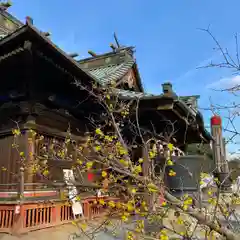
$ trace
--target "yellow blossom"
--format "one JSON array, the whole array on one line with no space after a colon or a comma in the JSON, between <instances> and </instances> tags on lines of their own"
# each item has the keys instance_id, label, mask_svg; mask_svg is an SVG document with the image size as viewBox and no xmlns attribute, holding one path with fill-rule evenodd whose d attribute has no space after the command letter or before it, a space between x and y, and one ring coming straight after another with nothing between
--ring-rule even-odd
<instances>
[{"instance_id":1,"label":"yellow blossom","mask_svg":"<svg viewBox=\"0 0 240 240\"><path fill-rule=\"evenodd\" d=\"M161 205L164 206L168 205L167 204L164 200Z\"/></svg>"},{"instance_id":2,"label":"yellow blossom","mask_svg":"<svg viewBox=\"0 0 240 240\"><path fill-rule=\"evenodd\" d=\"M134 206L130 203L128 203L127 206L127 210L130 212L134 210Z\"/></svg>"},{"instance_id":3,"label":"yellow blossom","mask_svg":"<svg viewBox=\"0 0 240 240\"><path fill-rule=\"evenodd\" d=\"M139 165L135 166L134 165L134 170L133 170L135 174L138 174L142 172L142 167Z\"/></svg>"},{"instance_id":4,"label":"yellow blossom","mask_svg":"<svg viewBox=\"0 0 240 240\"><path fill-rule=\"evenodd\" d=\"M46 176L49 174L48 168L47 170L46 168L43 172L43 175Z\"/></svg>"},{"instance_id":5,"label":"yellow blossom","mask_svg":"<svg viewBox=\"0 0 240 240\"><path fill-rule=\"evenodd\" d=\"M93 162L87 162L86 165L87 169L88 169L92 168L93 164Z\"/></svg>"},{"instance_id":6,"label":"yellow blossom","mask_svg":"<svg viewBox=\"0 0 240 240\"><path fill-rule=\"evenodd\" d=\"M60 191L60 199L62 200L66 200L66 196L64 191Z\"/></svg>"},{"instance_id":7,"label":"yellow blossom","mask_svg":"<svg viewBox=\"0 0 240 240\"><path fill-rule=\"evenodd\" d=\"M151 192L157 192L158 190L158 188L155 184L151 183L147 185L147 187L150 193Z\"/></svg>"},{"instance_id":8,"label":"yellow blossom","mask_svg":"<svg viewBox=\"0 0 240 240\"><path fill-rule=\"evenodd\" d=\"M80 201L81 200L80 196L76 196L75 200L78 201Z\"/></svg>"},{"instance_id":9,"label":"yellow blossom","mask_svg":"<svg viewBox=\"0 0 240 240\"><path fill-rule=\"evenodd\" d=\"M13 129L12 132L15 136L19 136L21 133L20 129Z\"/></svg>"},{"instance_id":10,"label":"yellow blossom","mask_svg":"<svg viewBox=\"0 0 240 240\"><path fill-rule=\"evenodd\" d=\"M120 163L127 167L129 164L127 160L122 159L118 160L120 161Z\"/></svg>"},{"instance_id":11,"label":"yellow blossom","mask_svg":"<svg viewBox=\"0 0 240 240\"><path fill-rule=\"evenodd\" d=\"M75 160L77 161L77 164L82 165L83 162L79 159Z\"/></svg>"},{"instance_id":12,"label":"yellow blossom","mask_svg":"<svg viewBox=\"0 0 240 240\"><path fill-rule=\"evenodd\" d=\"M109 201L108 204L110 207L114 208L116 206L114 201Z\"/></svg>"},{"instance_id":13,"label":"yellow blossom","mask_svg":"<svg viewBox=\"0 0 240 240\"><path fill-rule=\"evenodd\" d=\"M107 172L106 171L102 171L102 177L107 177Z\"/></svg>"},{"instance_id":14,"label":"yellow blossom","mask_svg":"<svg viewBox=\"0 0 240 240\"><path fill-rule=\"evenodd\" d=\"M76 221L72 221L71 223L75 226L77 226L77 225Z\"/></svg>"},{"instance_id":15,"label":"yellow blossom","mask_svg":"<svg viewBox=\"0 0 240 240\"><path fill-rule=\"evenodd\" d=\"M186 210L184 211L188 210L188 205L183 205L183 210Z\"/></svg>"},{"instance_id":16,"label":"yellow blossom","mask_svg":"<svg viewBox=\"0 0 240 240\"><path fill-rule=\"evenodd\" d=\"M136 193L136 189L134 188L130 190L132 191L131 192L134 194Z\"/></svg>"},{"instance_id":17,"label":"yellow blossom","mask_svg":"<svg viewBox=\"0 0 240 240\"><path fill-rule=\"evenodd\" d=\"M83 223L81 223L80 226L82 229L83 230L85 231L87 228L87 224Z\"/></svg>"},{"instance_id":18,"label":"yellow blossom","mask_svg":"<svg viewBox=\"0 0 240 240\"><path fill-rule=\"evenodd\" d=\"M168 146L168 148L171 152L173 149L173 144L169 143Z\"/></svg>"},{"instance_id":19,"label":"yellow blossom","mask_svg":"<svg viewBox=\"0 0 240 240\"><path fill-rule=\"evenodd\" d=\"M103 133L100 128L97 128L95 131L97 135L103 135Z\"/></svg>"},{"instance_id":20,"label":"yellow blossom","mask_svg":"<svg viewBox=\"0 0 240 240\"><path fill-rule=\"evenodd\" d=\"M97 145L99 146L95 146L95 150L98 151L102 150L101 149L101 146Z\"/></svg>"},{"instance_id":21,"label":"yellow blossom","mask_svg":"<svg viewBox=\"0 0 240 240\"><path fill-rule=\"evenodd\" d=\"M170 238L166 235L161 234L160 236L160 240L168 240Z\"/></svg>"},{"instance_id":22,"label":"yellow blossom","mask_svg":"<svg viewBox=\"0 0 240 240\"><path fill-rule=\"evenodd\" d=\"M176 171L175 173L172 169L170 170L168 175L171 176L176 176Z\"/></svg>"},{"instance_id":23,"label":"yellow blossom","mask_svg":"<svg viewBox=\"0 0 240 240\"><path fill-rule=\"evenodd\" d=\"M155 157L156 155L156 153L154 151L150 151L149 154L149 158L151 158L151 159Z\"/></svg>"},{"instance_id":24,"label":"yellow blossom","mask_svg":"<svg viewBox=\"0 0 240 240\"><path fill-rule=\"evenodd\" d=\"M20 152L19 154L22 158L24 156L24 152Z\"/></svg>"},{"instance_id":25,"label":"yellow blossom","mask_svg":"<svg viewBox=\"0 0 240 240\"><path fill-rule=\"evenodd\" d=\"M178 218L177 221L178 224L181 225L184 223L182 219L180 218Z\"/></svg>"},{"instance_id":26,"label":"yellow blossom","mask_svg":"<svg viewBox=\"0 0 240 240\"><path fill-rule=\"evenodd\" d=\"M169 166L172 166L173 164L172 160L169 159L167 162L168 167Z\"/></svg>"},{"instance_id":27,"label":"yellow blossom","mask_svg":"<svg viewBox=\"0 0 240 240\"><path fill-rule=\"evenodd\" d=\"M116 208L120 209L121 207L121 203L119 202L116 203Z\"/></svg>"},{"instance_id":28,"label":"yellow blossom","mask_svg":"<svg viewBox=\"0 0 240 240\"><path fill-rule=\"evenodd\" d=\"M123 215L122 214L121 220L122 218L122 222L123 220L124 222L128 220L127 216Z\"/></svg>"}]
</instances>

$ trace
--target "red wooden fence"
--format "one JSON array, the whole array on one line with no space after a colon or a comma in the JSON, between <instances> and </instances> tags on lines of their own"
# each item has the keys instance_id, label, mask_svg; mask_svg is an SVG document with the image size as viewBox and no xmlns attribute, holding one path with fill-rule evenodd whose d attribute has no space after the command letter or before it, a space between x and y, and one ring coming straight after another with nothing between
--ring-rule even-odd
<instances>
[{"instance_id":1,"label":"red wooden fence","mask_svg":"<svg viewBox=\"0 0 240 240\"><path fill-rule=\"evenodd\" d=\"M59 225L73 221L74 219L71 206L67 204L60 202L56 202L52 203L28 203L24 204L20 207L20 211L18 214L16 210L19 205L0 205L0 232L13 233L22 233L35 230ZM83 209L83 213L84 219L91 219L102 216L105 212L104 207L96 203L96 198L93 197L82 201ZM104 200L107 202L111 200L118 200L116 199L105 198ZM81 220L81 216L77 218Z\"/></svg>"}]
</instances>

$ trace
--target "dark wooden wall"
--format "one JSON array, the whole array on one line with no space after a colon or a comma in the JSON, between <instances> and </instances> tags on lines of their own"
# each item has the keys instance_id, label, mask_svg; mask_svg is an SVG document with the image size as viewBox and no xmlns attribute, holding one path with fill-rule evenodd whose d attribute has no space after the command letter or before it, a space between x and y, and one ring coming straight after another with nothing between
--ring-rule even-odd
<instances>
[{"instance_id":1,"label":"dark wooden wall","mask_svg":"<svg viewBox=\"0 0 240 240\"><path fill-rule=\"evenodd\" d=\"M14 138L15 137L11 136L0 137L0 190L5 189L16 189L18 186L19 180L18 176L19 170L20 164L19 166L20 161L19 152L15 149L14 149L12 145L14 142ZM20 136L18 140L19 147L19 151L21 151L23 146L24 138L24 136ZM7 184L16 184L12 186L8 186Z\"/></svg>"}]
</instances>

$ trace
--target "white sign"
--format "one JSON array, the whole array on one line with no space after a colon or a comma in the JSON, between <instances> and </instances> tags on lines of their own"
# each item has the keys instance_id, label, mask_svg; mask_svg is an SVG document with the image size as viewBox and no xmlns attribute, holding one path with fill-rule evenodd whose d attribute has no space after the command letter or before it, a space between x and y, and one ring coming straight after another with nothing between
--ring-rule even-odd
<instances>
[{"instance_id":1,"label":"white sign","mask_svg":"<svg viewBox=\"0 0 240 240\"><path fill-rule=\"evenodd\" d=\"M79 200L78 202L76 197L78 193L77 190L77 189L73 184L73 183L75 180L73 172L73 170L67 169L63 169L64 180L68 186L69 198L72 203L72 210L74 215L83 215L83 211L82 206Z\"/></svg>"}]
</instances>

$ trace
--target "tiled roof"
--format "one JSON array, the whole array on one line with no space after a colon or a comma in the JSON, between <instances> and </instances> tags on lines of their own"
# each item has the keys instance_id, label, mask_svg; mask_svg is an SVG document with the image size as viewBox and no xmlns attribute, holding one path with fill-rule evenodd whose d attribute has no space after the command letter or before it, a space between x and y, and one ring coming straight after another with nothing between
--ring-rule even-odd
<instances>
[{"instance_id":1,"label":"tiled roof","mask_svg":"<svg viewBox=\"0 0 240 240\"><path fill-rule=\"evenodd\" d=\"M17 29L23 26L23 23L21 22L20 21L5 10L0 8L0 39L6 36Z\"/></svg>"},{"instance_id":2,"label":"tiled roof","mask_svg":"<svg viewBox=\"0 0 240 240\"><path fill-rule=\"evenodd\" d=\"M86 71L95 77L99 82L100 83L104 85L112 81L116 81L122 78L132 67L135 62L134 59L129 57L128 60L123 62L123 63L116 65L105 66L93 69L85 70Z\"/></svg>"},{"instance_id":3,"label":"tiled roof","mask_svg":"<svg viewBox=\"0 0 240 240\"><path fill-rule=\"evenodd\" d=\"M137 92L133 91L120 89L116 89L116 93L120 96L121 96L125 98L141 99L148 98L148 99L152 97L152 98L161 97L161 95L156 95L148 93ZM199 96L181 96L176 99L177 100L186 106L194 115L196 114L198 110L197 109L197 105L195 104L189 104L189 99L192 97L195 99Z\"/></svg>"},{"instance_id":4,"label":"tiled roof","mask_svg":"<svg viewBox=\"0 0 240 240\"><path fill-rule=\"evenodd\" d=\"M116 89L117 94L118 94L123 97L132 98L137 98L152 97L156 97L157 95L150 94L148 93L138 92L127 90L120 89Z\"/></svg>"}]
</instances>

